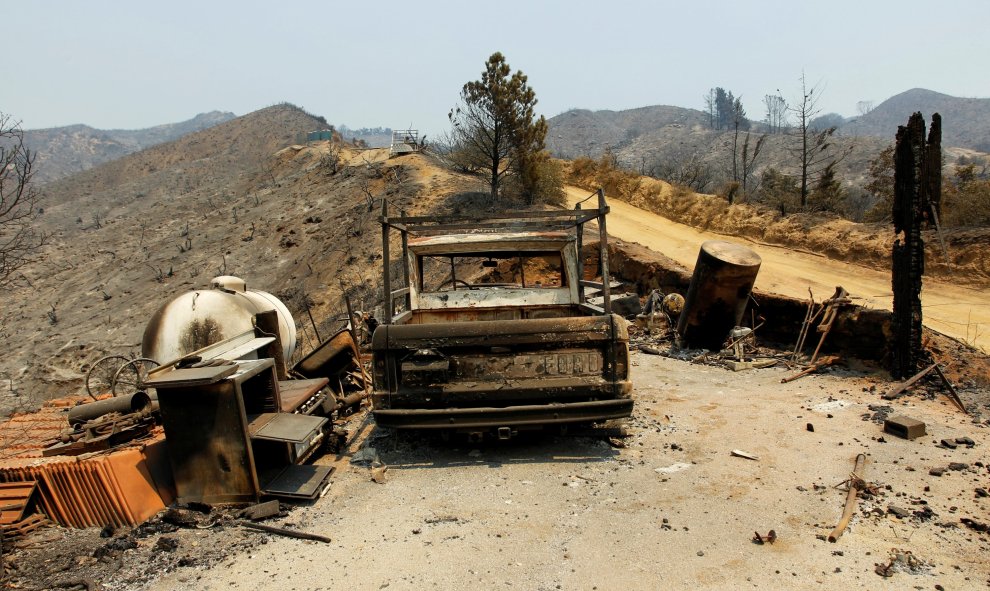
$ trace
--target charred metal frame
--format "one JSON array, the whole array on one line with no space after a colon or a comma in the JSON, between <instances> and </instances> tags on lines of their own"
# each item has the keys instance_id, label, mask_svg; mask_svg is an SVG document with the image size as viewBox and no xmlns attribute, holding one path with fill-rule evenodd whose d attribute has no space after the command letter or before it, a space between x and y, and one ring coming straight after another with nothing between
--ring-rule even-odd
<instances>
[{"instance_id":1,"label":"charred metal frame","mask_svg":"<svg viewBox=\"0 0 990 591\"><path fill-rule=\"evenodd\" d=\"M329 466L316 467L300 465L316 448L322 440L326 418L280 412L283 406L273 359L233 361L228 365L173 369L159 373L147 383L157 389L165 435L168 442L167 453L174 477L179 502L231 503L256 502L263 495L315 498L332 471Z\"/></svg>"},{"instance_id":2,"label":"charred metal frame","mask_svg":"<svg viewBox=\"0 0 990 591\"><path fill-rule=\"evenodd\" d=\"M603 298L602 314L611 314L606 216L609 210L603 189L599 190L584 200L597 197L597 208L582 210L580 201L574 210L532 211L515 211L478 215L408 216L401 209L398 217L389 217L388 202L383 200L380 220L382 229L383 297L385 308L383 324L392 324L397 298L404 298L405 310L411 309L410 280L408 263L410 235L428 235L469 230L490 231L565 230L574 229L578 253L577 267L578 273L577 281L579 300L582 304L586 303L584 287L601 290ZM598 282L584 280L583 261L581 254L583 244L584 224L596 220L599 231L599 259L602 281ZM402 268L404 287L392 290L390 243L392 229L400 232L402 252Z\"/></svg>"}]
</instances>

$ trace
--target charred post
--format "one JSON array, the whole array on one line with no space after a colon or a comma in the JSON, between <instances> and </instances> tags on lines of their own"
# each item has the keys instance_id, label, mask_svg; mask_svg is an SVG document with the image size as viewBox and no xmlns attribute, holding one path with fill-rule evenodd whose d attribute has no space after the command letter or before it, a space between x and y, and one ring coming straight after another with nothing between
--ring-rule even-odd
<instances>
[{"instance_id":1,"label":"charred post","mask_svg":"<svg viewBox=\"0 0 990 591\"><path fill-rule=\"evenodd\" d=\"M608 252L607 243L608 239L605 214L609 211L608 210L605 200L604 190L600 188L597 193L598 199L598 208L599 214L597 218L599 229L600 264L602 277L602 284L603 308L605 314L611 314L612 310L611 306L610 279L608 264Z\"/></svg>"},{"instance_id":2,"label":"charred post","mask_svg":"<svg viewBox=\"0 0 990 591\"><path fill-rule=\"evenodd\" d=\"M925 156L923 175L927 190L923 197L927 200L923 207L926 220L929 224L938 224L942 214L941 209L941 180L942 162L941 139L941 115L935 112L932 117Z\"/></svg>"},{"instance_id":3,"label":"charred post","mask_svg":"<svg viewBox=\"0 0 990 591\"><path fill-rule=\"evenodd\" d=\"M387 201L383 197L381 215L382 237L383 280L382 294L385 311L383 321L384 324L390 324L393 311L391 291L390 263L389 242L389 229Z\"/></svg>"},{"instance_id":4,"label":"charred post","mask_svg":"<svg viewBox=\"0 0 990 591\"><path fill-rule=\"evenodd\" d=\"M896 238L893 246L892 267L893 308L891 354L891 374L896 380L915 374L923 361L921 292L924 269L924 242L921 236L923 225L936 221L939 213L941 193L941 120L938 114L933 115L931 132L926 142L925 121L920 113L914 113L906 126L900 126L896 137L895 160L895 192L892 213Z\"/></svg>"}]
</instances>

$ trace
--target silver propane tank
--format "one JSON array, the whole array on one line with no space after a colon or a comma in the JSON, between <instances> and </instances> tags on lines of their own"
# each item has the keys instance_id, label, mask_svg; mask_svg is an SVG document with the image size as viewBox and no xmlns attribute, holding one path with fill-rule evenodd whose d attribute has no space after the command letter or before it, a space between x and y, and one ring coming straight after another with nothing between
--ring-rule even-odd
<instances>
[{"instance_id":1,"label":"silver propane tank","mask_svg":"<svg viewBox=\"0 0 990 591\"><path fill-rule=\"evenodd\" d=\"M248 289L244 280L233 276L218 276L211 281L211 289L197 290L179 295L158 309L146 326L142 341L142 356L163 363L175 360L204 347L243 333L253 328L254 315L262 312L276 311L284 359L291 359L296 345L296 328L290 312L278 298L264 291Z\"/></svg>"}]
</instances>

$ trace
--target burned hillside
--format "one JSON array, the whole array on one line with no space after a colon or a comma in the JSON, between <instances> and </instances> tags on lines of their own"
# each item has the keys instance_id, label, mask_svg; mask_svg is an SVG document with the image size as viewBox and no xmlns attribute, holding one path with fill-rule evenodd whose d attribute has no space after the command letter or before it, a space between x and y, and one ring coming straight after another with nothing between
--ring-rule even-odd
<instances>
[{"instance_id":1,"label":"burned hillside","mask_svg":"<svg viewBox=\"0 0 990 591\"><path fill-rule=\"evenodd\" d=\"M438 171L419 154L387 161L387 150L358 151L325 142L296 146L296 135L323 127L323 122L292 106L275 106L138 153L45 186L43 225L53 236L40 261L27 270L24 284L5 295L0 327L7 341L15 344L0 362L4 411L33 408L43 400L80 391L90 364L107 354L139 355L142 330L155 309L177 294L207 285L217 275L240 275L250 286L282 296L300 325L301 350L313 347L316 341L306 310L310 310L325 336L343 315L342 294L349 292L356 306L374 306L378 287L377 209L369 206L383 197L412 211L431 205L435 196L462 190L468 181Z\"/></svg>"}]
</instances>

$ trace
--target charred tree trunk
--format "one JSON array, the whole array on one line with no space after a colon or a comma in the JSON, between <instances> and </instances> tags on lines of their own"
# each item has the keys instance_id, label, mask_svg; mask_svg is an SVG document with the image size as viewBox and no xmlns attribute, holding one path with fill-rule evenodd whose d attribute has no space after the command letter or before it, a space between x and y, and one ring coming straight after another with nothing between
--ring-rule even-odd
<instances>
[{"instance_id":1,"label":"charred tree trunk","mask_svg":"<svg viewBox=\"0 0 990 591\"><path fill-rule=\"evenodd\" d=\"M931 132L926 143L925 134L925 121L920 113L915 113L910 118L907 126L900 126L897 131L895 154L895 192L892 213L896 237L893 248L892 265L893 309L891 354L891 374L897 380L915 374L923 361L921 292L924 269L924 244L921 234L922 226L933 220L940 207L941 185L941 123L939 114L933 115Z\"/></svg>"}]
</instances>

